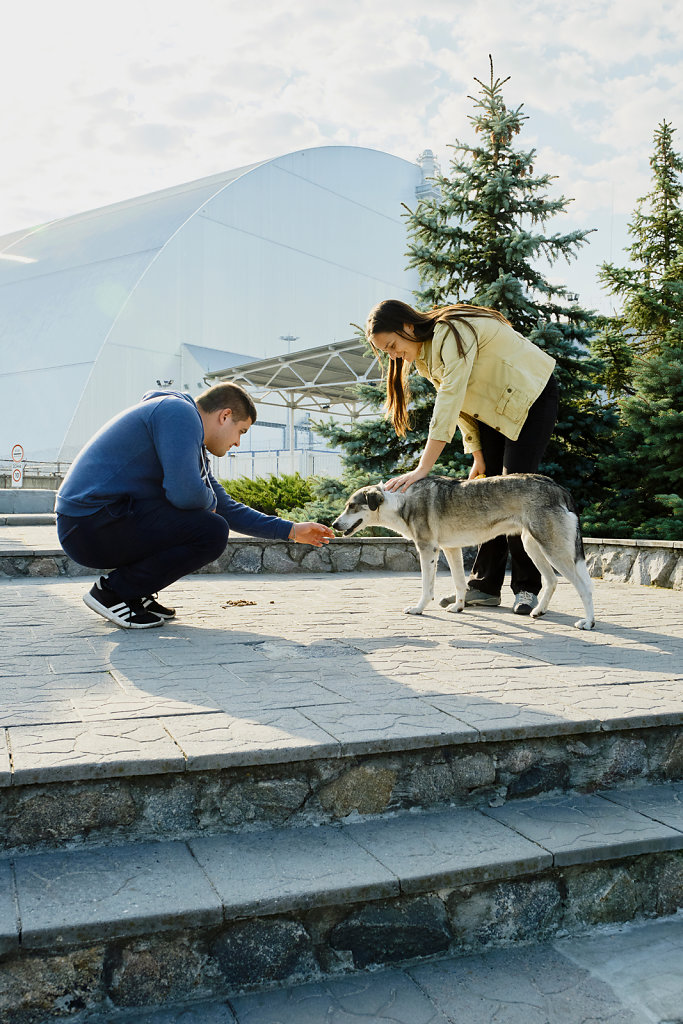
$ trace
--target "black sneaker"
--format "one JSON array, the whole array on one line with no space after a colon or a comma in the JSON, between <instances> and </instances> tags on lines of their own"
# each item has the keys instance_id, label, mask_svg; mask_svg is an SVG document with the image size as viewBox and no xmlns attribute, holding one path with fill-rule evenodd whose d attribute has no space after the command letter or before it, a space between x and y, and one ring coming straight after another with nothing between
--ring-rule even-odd
<instances>
[{"instance_id":1,"label":"black sneaker","mask_svg":"<svg viewBox=\"0 0 683 1024\"><path fill-rule=\"evenodd\" d=\"M164 624L164 619L143 608L141 599L124 600L106 585L105 578L101 578L83 598L84 603L92 610L122 628L139 629L157 627Z\"/></svg>"},{"instance_id":2,"label":"black sneaker","mask_svg":"<svg viewBox=\"0 0 683 1024\"><path fill-rule=\"evenodd\" d=\"M157 600L158 594L153 594L142 599L142 605L144 609L156 615L165 620L175 617L176 613L175 608L166 607Z\"/></svg>"}]
</instances>

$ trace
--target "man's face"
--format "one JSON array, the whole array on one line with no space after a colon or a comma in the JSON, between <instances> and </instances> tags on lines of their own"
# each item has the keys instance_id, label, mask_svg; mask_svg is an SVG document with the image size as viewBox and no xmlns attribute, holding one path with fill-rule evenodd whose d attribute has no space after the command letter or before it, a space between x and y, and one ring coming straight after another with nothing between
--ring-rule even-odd
<instances>
[{"instance_id":1,"label":"man's face","mask_svg":"<svg viewBox=\"0 0 683 1024\"><path fill-rule=\"evenodd\" d=\"M236 419L230 409L219 411L214 421L213 428L210 432L205 431L205 439L206 447L212 455L219 457L224 456L232 447L239 447L241 438L248 430L252 423L251 417L241 420Z\"/></svg>"}]
</instances>

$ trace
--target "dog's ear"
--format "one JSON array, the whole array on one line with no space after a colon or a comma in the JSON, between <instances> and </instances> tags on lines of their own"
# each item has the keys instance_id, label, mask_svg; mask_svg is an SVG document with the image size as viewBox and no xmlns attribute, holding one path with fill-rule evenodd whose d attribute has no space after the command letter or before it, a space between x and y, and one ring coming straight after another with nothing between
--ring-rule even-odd
<instances>
[{"instance_id":1,"label":"dog's ear","mask_svg":"<svg viewBox=\"0 0 683 1024\"><path fill-rule=\"evenodd\" d=\"M383 492L380 489L376 488L367 493L367 500L368 508L372 511L376 511L383 502L384 498Z\"/></svg>"}]
</instances>

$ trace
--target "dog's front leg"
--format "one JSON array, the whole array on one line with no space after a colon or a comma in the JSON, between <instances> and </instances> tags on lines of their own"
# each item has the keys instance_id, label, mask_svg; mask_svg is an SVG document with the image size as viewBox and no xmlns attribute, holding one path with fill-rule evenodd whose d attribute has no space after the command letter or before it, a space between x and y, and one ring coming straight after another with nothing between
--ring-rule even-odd
<instances>
[{"instance_id":1,"label":"dog's front leg","mask_svg":"<svg viewBox=\"0 0 683 1024\"><path fill-rule=\"evenodd\" d=\"M427 603L433 599L434 593L434 583L438 559L439 547L432 544L421 546L417 545L421 568L422 586L422 595L417 605L404 608L406 614L420 615Z\"/></svg>"},{"instance_id":2,"label":"dog's front leg","mask_svg":"<svg viewBox=\"0 0 683 1024\"><path fill-rule=\"evenodd\" d=\"M450 567L452 579L454 587L454 595L442 599L439 604L443 607L448 607L448 612L462 612L465 606L466 583L461 548L444 548L444 553Z\"/></svg>"}]
</instances>

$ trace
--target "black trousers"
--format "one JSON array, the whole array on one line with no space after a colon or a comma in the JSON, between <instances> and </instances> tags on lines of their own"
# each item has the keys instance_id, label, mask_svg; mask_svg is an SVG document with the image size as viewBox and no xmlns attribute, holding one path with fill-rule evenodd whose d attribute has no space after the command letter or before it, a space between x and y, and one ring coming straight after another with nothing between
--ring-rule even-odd
<instances>
[{"instance_id":1,"label":"black trousers","mask_svg":"<svg viewBox=\"0 0 683 1024\"><path fill-rule=\"evenodd\" d=\"M82 517L57 515L58 538L64 551L78 564L102 570L113 569L108 578L111 586L122 599L129 600L155 594L173 582L218 558L227 545L229 530L227 522L219 515L208 511L178 509L163 499L132 500L117 515L105 508L91 515Z\"/></svg>"},{"instance_id":2,"label":"black trousers","mask_svg":"<svg viewBox=\"0 0 683 1024\"><path fill-rule=\"evenodd\" d=\"M531 407L517 441L512 441L484 423L478 424L487 477L504 474L536 472L547 447L557 419L558 401L558 389L556 379L552 375L544 390ZM467 587L492 595L500 594L506 570L508 553L511 561L511 587L514 594L524 591L538 595L541 588L541 575L525 551L520 537L502 535L480 545Z\"/></svg>"}]
</instances>

